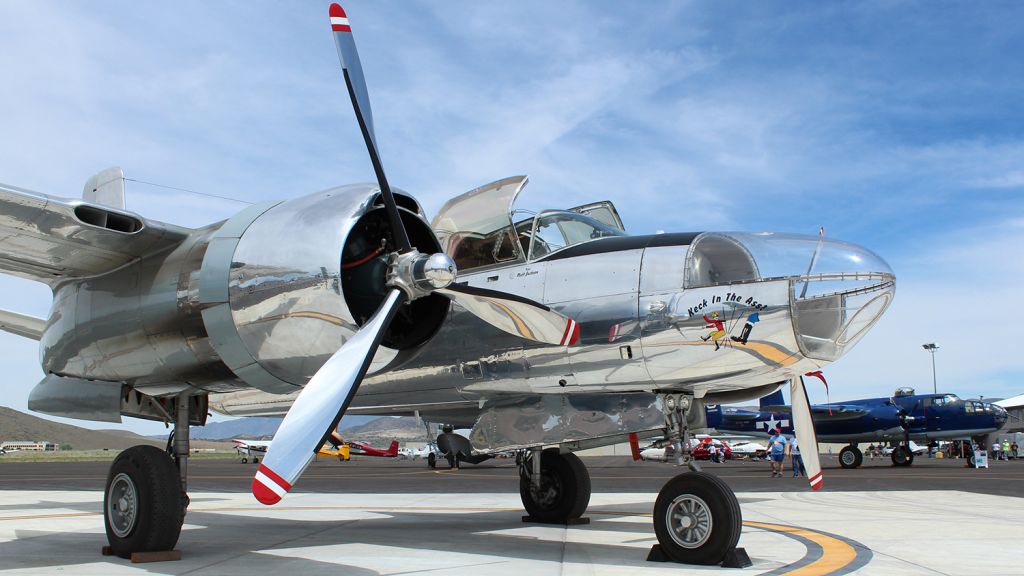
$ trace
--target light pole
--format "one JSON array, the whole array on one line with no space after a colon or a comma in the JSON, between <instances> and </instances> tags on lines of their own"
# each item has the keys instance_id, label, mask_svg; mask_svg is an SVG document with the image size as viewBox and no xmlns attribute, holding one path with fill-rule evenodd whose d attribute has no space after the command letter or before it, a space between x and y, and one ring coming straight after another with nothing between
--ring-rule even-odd
<instances>
[{"instance_id":1,"label":"light pole","mask_svg":"<svg viewBox=\"0 0 1024 576\"><path fill-rule=\"evenodd\" d=\"M932 357L933 379L933 393L937 394L936 374L935 363L935 352L940 348L934 343L928 343L922 345L923 349L930 352Z\"/></svg>"}]
</instances>

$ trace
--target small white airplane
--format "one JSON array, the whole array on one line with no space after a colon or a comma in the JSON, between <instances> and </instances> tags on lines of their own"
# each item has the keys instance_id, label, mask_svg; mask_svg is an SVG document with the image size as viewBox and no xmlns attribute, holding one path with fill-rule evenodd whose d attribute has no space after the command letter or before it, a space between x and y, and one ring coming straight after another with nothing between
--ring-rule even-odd
<instances>
[{"instance_id":1,"label":"small white airplane","mask_svg":"<svg viewBox=\"0 0 1024 576\"><path fill-rule=\"evenodd\" d=\"M739 442L741 443L731 444L732 452L733 457L761 457L765 455L767 451L767 447L765 445L755 442Z\"/></svg>"},{"instance_id":2,"label":"small white airplane","mask_svg":"<svg viewBox=\"0 0 1024 576\"><path fill-rule=\"evenodd\" d=\"M399 451L399 459L414 459L427 458L429 454L434 451L429 445L421 448L401 448Z\"/></svg>"},{"instance_id":3,"label":"small white airplane","mask_svg":"<svg viewBox=\"0 0 1024 576\"><path fill-rule=\"evenodd\" d=\"M266 454L272 442L268 440L267 441L249 440L233 439L232 441L235 445L235 449L241 457L241 463L247 463L250 457L254 464L258 464L262 456Z\"/></svg>"},{"instance_id":4,"label":"small white airplane","mask_svg":"<svg viewBox=\"0 0 1024 576\"><path fill-rule=\"evenodd\" d=\"M926 453L928 449L927 446L921 446L912 441L908 441L908 446L912 454L922 454ZM893 450L893 446L884 446L882 450L883 455L891 455Z\"/></svg>"}]
</instances>

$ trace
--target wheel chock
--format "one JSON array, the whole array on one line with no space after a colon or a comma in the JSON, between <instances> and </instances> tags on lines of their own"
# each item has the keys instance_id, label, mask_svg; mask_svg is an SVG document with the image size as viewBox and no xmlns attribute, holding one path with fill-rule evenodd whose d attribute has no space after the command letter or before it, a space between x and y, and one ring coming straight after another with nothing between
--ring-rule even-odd
<instances>
[{"instance_id":1,"label":"wheel chock","mask_svg":"<svg viewBox=\"0 0 1024 576\"><path fill-rule=\"evenodd\" d=\"M177 561L181 559L181 552L177 550L171 550L167 551L141 552L133 552L131 555L131 563L137 563L161 562L168 561Z\"/></svg>"},{"instance_id":2,"label":"wheel chock","mask_svg":"<svg viewBox=\"0 0 1024 576\"><path fill-rule=\"evenodd\" d=\"M170 550L168 551L138 552L133 552L130 559L132 563L142 563L171 561L177 561L181 559L181 552L177 550ZM111 545L101 547L101 554L104 556L115 556Z\"/></svg>"},{"instance_id":3,"label":"wheel chock","mask_svg":"<svg viewBox=\"0 0 1024 576\"><path fill-rule=\"evenodd\" d=\"M730 550L726 553L721 563L722 568L744 568L752 566L752 562L743 547ZM652 562L676 562L666 555L659 544L654 544L651 549L646 560Z\"/></svg>"},{"instance_id":4,"label":"wheel chock","mask_svg":"<svg viewBox=\"0 0 1024 576\"><path fill-rule=\"evenodd\" d=\"M739 547L728 551L723 560L721 566L725 568L744 568L752 566L752 562L745 550L745 548Z\"/></svg>"},{"instance_id":5,"label":"wheel chock","mask_svg":"<svg viewBox=\"0 0 1024 576\"><path fill-rule=\"evenodd\" d=\"M530 516L522 516L522 522L527 523L534 523L550 525L568 526L585 525L590 523L590 518L588 517L573 518L560 521L550 521L544 520Z\"/></svg>"}]
</instances>

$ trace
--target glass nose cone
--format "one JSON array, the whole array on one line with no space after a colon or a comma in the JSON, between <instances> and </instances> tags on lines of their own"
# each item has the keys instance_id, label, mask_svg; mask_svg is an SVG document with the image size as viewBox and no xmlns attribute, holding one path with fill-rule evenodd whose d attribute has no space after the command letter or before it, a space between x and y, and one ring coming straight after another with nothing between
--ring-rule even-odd
<instances>
[{"instance_id":1,"label":"glass nose cone","mask_svg":"<svg viewBox=\"0 0 1024 576\"><path fill-rule=\"evenodd\" d=\"M686 282L689 287L748 281L787 280L790 285L790 301L796 338L802 353L810 358L828 361L835 360L860 339L888 307L895 293L895 276L886 262L870 250L855 244L822 237L773 233L705 233L695 239L688 256Z\"/></svg>"}]
</instances>

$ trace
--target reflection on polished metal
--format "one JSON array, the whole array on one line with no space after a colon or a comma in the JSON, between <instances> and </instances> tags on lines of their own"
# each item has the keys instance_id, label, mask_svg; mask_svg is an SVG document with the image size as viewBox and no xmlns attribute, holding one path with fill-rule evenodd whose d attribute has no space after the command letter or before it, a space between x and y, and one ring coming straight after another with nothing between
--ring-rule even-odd
<instances>
[{"instance_id":1,"label":"reflection on polished metal","mask_svg":"<svg viewBox=\"0 0 1024 576\"><path fill-rule=\"evenodd\" d=\"M423 264L422 269L423 278L434 288L444 288L450 285L455 279L457 273L454 261L447 255L443 253L436 253L429 256Z\"/></svg>"},{"instance_id":2,"label":"reflection on polished metal","mask_svg":"<svg viewBox=\"0 0 1024 576\"><path fill-rule=\"evenodd\" d=\"M470 435L474 447L484 452L556 444L603 437L621 437L631 432L661 429L664 423L661 399L656 394L642 393L612 394L541 395L497 400L486 404Z\"/></svg>"}]
</instances>

